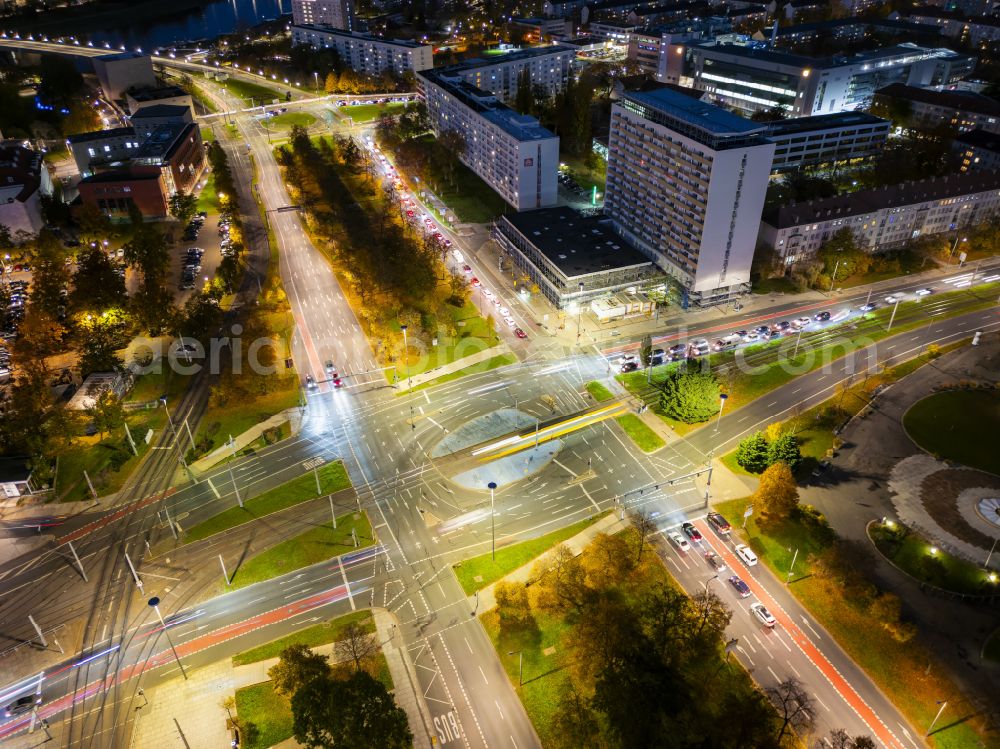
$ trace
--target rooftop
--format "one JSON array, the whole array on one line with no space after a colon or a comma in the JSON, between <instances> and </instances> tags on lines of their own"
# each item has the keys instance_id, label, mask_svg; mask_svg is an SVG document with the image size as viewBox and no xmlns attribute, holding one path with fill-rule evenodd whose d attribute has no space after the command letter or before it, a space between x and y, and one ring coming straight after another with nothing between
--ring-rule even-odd
<instances>
[{"instance_id":1,"label":"rooftop","mask_svg":"<svg viewBox=\"0 0 1000 749\"><path fill-rule=\"evenodd\" d=\"M79 184L114 183L120 183L140 181L159 180L161 176L160 172L151 170L144 171L140 170L132 170L125 168L96 173L81 180Z\"/></svg>"},{"instance_id":2,"label":"rooftop","mask_svg":"<svg viewBox=\"0 0 1000 749\"><path fill-rule=\"evenodd\" d=\"M0 146L0 186L5 188L9 186L20 186L21 190L17 194L16 199L22 202L28 199L37 191L41 184L41 171L44 167L41 154L16 143L5 143Z\"/></svg>"},{"instance_id":3,"label":"rooftop","mask_svg":"<svg viewBox=\"0 0 1000 749\"><path fill-rule=\"evenodd\" d=\"M368 33L344 30L324 25L294 25L292 29L302 29L308 31L315 32L356 39L360 41L372 41L377 42L410 48L416 48L430 46L412 40L392 39L378 37Z\"/></svg>"},{"instance_id":4,"label":"rooftop","mask_svg":"<svg viewBox=\"0 0 1000 749\"><path fill-rule=\"evenodd\" d=\"M176 145L188 132L196 127L193 123L162 124L153 129L135 154L136 160L161 160L166 157L172 152Z\"/></svg>"},{"instance_id":5,"label":"rooftop","mask_svg":"<svg viewBox=\"0 0 1000 749\"><path fill-rule=\"evenodd\" d=\"M0 483L18 483L28 481L32 472L28 466L31 459L27 456L12 456L10 457L0 457Z\"/></svg>"},{"instance_id":6,"label":"rooftop","mask_svg":"<svg viewBox=\"0 0 1000 749\"><path fill-rule=\"evenodd\" d=\"M596 216L585 216L566 206L561 206L506 215L502 219L509 223L523 235L569 280L604 271L652 265L651 261L613 231L609 220Z\"/></svg>"},{"instance_id":7,"label":"rooftop","mask_svg":"<svg viewBox=\"0 0 1000 749\"><path fill-rule=\"evenodd\" d=\"M180 87L170 85L153 88L145 88L128 91L128 96L139 103L164 99L182 97L188 96L188 93Z\"/></svg>"},{"instance_id":8,"label":"rooftop","mask_svg":"<svg viewBox=\"0 0 1000 749\"><path fill-rule=\"evenodd\" d=\"M191 113L190 107L183 105L161 104L155 104L138 110L128 118L133 121L151 118L175 117L182 118Z\"/></svg>"},{"instance_id":9,"label":"rooftop","mask_svg":"<svg viewBox=\"0 0 1000 749\"><path fill-rule=\"evenodd\" d=\"M706 103L668 87L664 87L650 92L628 92L623 95L623 100L632 101L656 110L673 119L678 120L715 136L745 136L764 131L765 125L739 116L723 108Z\"/></svg>"},{"instance_id":10,"label":"rooftop","mask_svg":"<svg viewBox=\"0 0 1000 749\"><path fill-rule=\"evenodd\" d=\"M916 55L919 59L936 58L965 58L969 56L944 48L921 47L911 43L903 43L882 48L859 52L851 57L843 56L817 58L786 52L707 41L692 44L692 49L704 50L708 52L715 51L726 54L799 68L834 68L846 65L859 65L875 63L887 63L893 58L912 58Z\"/></svg>"},{"instance_id":11,"label":"rooftop","mask_svg":"<svg viewBox=\"0 0 1000 749\"><path fill-rule=\"evenodd\" d=\"M869 125L890 127L889 121L861 111L849 111L843 112L786 119L767 123L767 135L787 135L791 134Z\"/></svg>"},{"instance_id":12,"label":"rooftop","mask_svg":"<svg viewBox=\"0 0 1000 749\"><path fill-rule=\"evenodd\" d=\"M558 137L540 125L538 120L528 115L520 114L498 101L495 96L460 79L454 73L448 74L446 67L418 72L418 76L435 85L456 98L464 105L520 141L539 140Z\"/></svg>"},{"instance_id":13,"label":"rooftop","mask_svg":"<svg viewBox=\"0 0 1000 749\"><path fill-rule=\"evenodd\" d=\"M777 34L778 38L853 27L865 27L876 28L880 30L892 29L901 32L921 33L935 36L940 35L940 27L930 24L901 20L879 19L869 19L854 17L834 19L798 24L789 26L779 27ZM765 29L761 32L769 36L771 32Z\"/></svg>"},{"instance_id":14,"label":"rooftop","mask_svg":"<svg viewBox=\"0 0 1000 749\"><path fill-rule=\"evenodd\" d=\"M957 144L996 152L1000 152L1000 135L987 132L981 129L976 129L969 132L956 135L954 141Z\"/></svg>"},{"instance_id":15,"label":"rooftop","mask_svg":"<svg viewBox=\"0 0 1000 749\"><path fill-rule=\"evenodd\" d=\"M970 91L951 90L941 91L929 88L922 88L898 83L894 83L877 91L876 95L907 100L925 104L939 106L972 113L1000 116L1000 103L993 99Z\"/></svg>"},{"instance_id":16,"label":"rooftop","mask_svg":"<svg viewBox=\"0 0 1000 749\"><path fill-rule=\"evenodd\" d=\"M72 135L67 137L67 142L71 144L77 144L104 140L123 137L131 137L136 134L132 127L124 127L105 130L94 131Z\"/></svg>"},{"instance_id":17,"label":"rooftop","mask_svg":"<svg viewBox=\"0 0 1000 749\"><path fill-rule=\"evenodd\" d=\"M557 54L575 54L575 50L559 45L540 46L524 48L500 54L495 54L487 58L472 58L447 66L437 69L447 74L457 74L466 70L484 67L490 67L528 59L544 57Z\"/></svg>"},{"instance_id":18,"label":"rooftop","mask_svg":"<svg viewBox=\"0 0 1000 749\"><path fill-rule=\"evenodd\" d=\"M982 171L963 174L953 174L938 178L905 183L880 189L868 190L816 200L780 206L765 213L763 221L773 227L780 229L841 217L860 215L895 206L905 206L932 200L937 200L993 190L1000 189L1000 172L990 171Z\"/></svg>"}]
</instances>

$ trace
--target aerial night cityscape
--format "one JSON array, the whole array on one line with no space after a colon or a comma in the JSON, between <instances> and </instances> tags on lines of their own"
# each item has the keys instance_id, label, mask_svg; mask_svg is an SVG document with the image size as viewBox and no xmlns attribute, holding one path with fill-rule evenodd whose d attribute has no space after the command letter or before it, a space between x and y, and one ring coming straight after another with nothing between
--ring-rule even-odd
<instances>
[{"instance_id":1,"label":"aerial night cityscape","mask_svg":"<svg viewBox=\"0 0 1000 749\"><path fill-rule=\"evenodd\" d=\"M438 749L1000 749L1000 58L1000 3L972 0L0 0L0 747L95 749Z\"/></svg>"}]
</instances>

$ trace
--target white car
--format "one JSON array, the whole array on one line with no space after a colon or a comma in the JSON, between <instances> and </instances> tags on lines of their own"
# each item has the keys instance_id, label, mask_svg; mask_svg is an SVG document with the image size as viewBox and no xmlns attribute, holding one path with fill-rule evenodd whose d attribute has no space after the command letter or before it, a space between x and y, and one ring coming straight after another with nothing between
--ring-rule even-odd
<instances>
[{"instance_id":1,"label":"white car","mask_svg":"<svg viewBox=\"0 0 1000 749\"><path fill-rule=\"evenodd\" d=\"M765 626L772 628L776 625L776 620L763 604L758 602L751 605L750 608L751 613Z\"/></svg>"},{"instance_id":2,"label":"white car","mask_svg":"<svg viewBox=\"0 0 1000 749\"><path fill-rule=\"evenodd\" d=\"M458 263L464 263L464 257L462 253L457 249L451 250L454 260Z\"/></svg>"},{"instance_id":3,"label":"white car","mask_svg":"<svg viewBox=\"0 0 1000 749\"><path fill-rule=\"evenodd\" d=\"M686 552L691 549L689 542L679 533L675 531L668 532L668 537L673 544L681 551Z\"/></svg>"},{"instance_id":4,"label":"white car","mask_svg":"<svg viewBox=\"0 0 1000 749\"><path fill-rule=\"evenodd\" d=\"M736 546L734 550L738 557L748 566L755 566L759 560L756 555L748 546L742 544Z\"/></svg>"},{"instance_id":5,"label":"white car","mask_svg":"<svg viewBox=\"0 0 1000 749\"><path fill-rule=\"evenodd\" d=\"M486 288L483 288L482 292L487 298L491 298L494 296L492 291Z\"/></svg>"},{"instance_id":6,"label":"white car","mask_svg":"<svg viewBox=\"0 0 1000 749\"><path fill-rule=\"evenodd\" d=\"M809 325L813 321L808 317L801 317L792 321L793 327L800 328L804 328Z\"/></svg>"},{"instance_id":7,"label":"white car","mask_svg":"<svg viewBox=\"0 0 1000 749\"><path fill-rule=\"evenodd\" d=\"M515 320L511 317L508 316L503 318L505 323L510 327L512 328L516 326L516 324Z\"/></svg>"},{"instance_id":8,"label":"white car","mask_svg":"<svg viewBox=\"0 0 1000 749\"><path fill-rule=\"evenodd\" d=\"M502 306L499 311L501 315L501 316L505 318L510 317L510 312L508 308Z\"/></svg>"},{"instance_id":9,"label":"white car","mask_svg":"<svg viewBox=\"0 0 1000 749\"><path fill-rule=\"evenodd\" d=\"M891 295L885 298L885 302L888 304L895 304L896 302L901 300L901 296Z\"/></svg>"},{"instance_id":10,"label":"white car","mask_svg":"<svg viewBox=\"0 0 1000 749\"><path fill-rule=\"evenodd\" d=\"M925 287L915 291L916 296L920 297L932 294L933 290L930 288Z\"/></svg>"}]
</instances>

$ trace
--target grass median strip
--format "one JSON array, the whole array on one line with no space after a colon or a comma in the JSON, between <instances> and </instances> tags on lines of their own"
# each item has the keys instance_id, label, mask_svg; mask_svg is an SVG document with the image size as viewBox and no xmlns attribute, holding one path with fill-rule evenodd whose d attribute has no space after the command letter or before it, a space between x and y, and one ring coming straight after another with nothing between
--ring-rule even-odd
<instances>
[{"instance_id":1,"label":"grass median strip","mask_svg":"<svg viewBox=\"0 0 1000 749\"><path fill-rule=\"evenodd\" d=\"M244 501L244 507L232 507L186 530L184 534L185 543L201 540L215 534L306 501L350 487L351 483L342 462L335 461L318 468L321 492L317 493L316 480L314 473L310 471L277 487Z\"/></svg>"},{"instance_id":2,"label":"grass median strip","mask_svg":"<svg viewBox=\"0 0 1000 749\"><path fill-rule=\"evenodd\" d=\"M232 583L226 590L234 590L282 575L374 544L376 539L365 513L352 513L337 518L337 529L327 525L317 526L297 536L284 541L249 559L232 572ZM359 547L355 547L351 530L356 531Z\"/></svg>"},{"instance_id":3,"label":"grass median strip","mask_svg":"<svg viewBox=\"0 0 1000 749\"><path fill-rule=\"evenodd\" d=\"M374 618L369 610L359 610L307 628L238 654L232 658L233 666L241 666L277 657L286 648L299 643L312 648L342 639L344 631L350 624L357 624L370 634L375 632Z\"/></svg>"},{"instance_id":4,"label":"grass median strip","mask_svg":"<svg viewBox=\"0 0 1000 749\"><path fill-rule=\"evenodd\" d=\"M600 382L595 380L587 383L585 387L588 393L598 402L603 402L614 398L613 392Z\"/></svg>"},{"instance_id":5,"label":"grass median strip","mask_svg":"<svg viewBox=\"0 0 1000 749\"><path fill-rule=\"evenodd\" d=\"M253 742L244 742L244 749L265 749L290 738L293 733L293 719L289 699L276 692L271 681L266 681L236 690L236 706L237 714L243 723L252 723L257 727L258 733Z\"/></svg>"},{"instance_id":6,"label":"grass median strip","mask_svg":"<svg viewBox=\"0 0 1000 749\"><path fill-rule=\"evenodd\" d=\"M615 418L618 423L637 446L646 453L653 452L665 446L665 441L651 428L636 415L629 413Z\"/></svg>"},{"instance_id":7,"label":"grass median strip","mask_svg":"<svg viewBox=\"0 0 1000 749\"><path fill-rule=\"evenodd\" d=\"M580 532L609 513L605 512L601 514L539 537L498 549L495 561L489 553L466 560L455 566L455 573L464 591L469 595L495 582L509 573L530 562L540 555Z\"/></svg>"}]
</instances>

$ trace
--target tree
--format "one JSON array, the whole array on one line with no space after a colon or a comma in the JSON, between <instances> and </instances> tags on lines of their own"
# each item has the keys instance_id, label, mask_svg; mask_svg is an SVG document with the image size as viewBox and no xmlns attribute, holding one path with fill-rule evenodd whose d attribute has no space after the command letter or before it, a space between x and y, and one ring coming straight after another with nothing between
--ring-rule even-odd
<instances>
[{"instance_id":1,"label":"tree","mask_svg":"<svg viewBox=\"0 0 1000 749\"><path fill-rule=\"evenodd\" d=\"M369 746L387 749L404 749L410 747L413 739L405 712L397 706L384 686L364 671L357 671L345 680L337 680L327 677L312 679L295 692L291 699L293 719L293 735L298 742L308 747L322 747L326 749L352 748L358 746Z\"/></svg>"},{"instance_id":2,"label":"tree","mask_svg":"<svg viewBox=\"0 0 1000 749\"><path fill-rule=\"evenodd\" d=\"M128 299L124 279L118 274L114 265L106 253L98 247L84 249L78 256L77 268L73 276L73 289L69 295L70 305L75 312L87 312L99 314L113 308L123 308L127 305Z\"/></svg>"},{"instance_id":3,"label":"tree","mask_svg":"<svg viewBox=\"0 0 1000 749\"><path fill-rule=\"evenodd\" d=\"M29 314L35 310L43 310L54 318L58 318L65 303L64 293L66 293L69 280L69 272L65 262L66 253L58 239L50 232L43 229L34 241L31 256L34 263L29 303Z\"/></svg>"},{"instance_id":4,"label":"tree","mask_svg":"<svg viewBox=\"0 0 1000 749\"><path fill-rule=\"evenodd\" d=\"M330 675L330 667L326 656L312 652L310 648L299 642L286 648L280 653L278 663L271 667L267 673L276 691L291 698L305 687L314 682L326 682Z\"/></svg>"},{"instance_id":5,"label":"tree","mask_svg":"<svg viewBox=\"0 0 1000 749\"><path fill-rule=\"evenodd\" d=\"M813 725L815 712L812 698L796 677L790 677L773 687L768 687L765 691L777 710L780 721L780 725L777 736L779 742L783 739L789 728L802 732L808 732Z\"/></svg>"},{"instance_id":6,"label":"tree","mask_svg":"<svg viewBox=\"0 0 1000 749\"><path fill-rule=\"evenodd\" d=\"M657 531L657 526L651 515L646 510L640 510L630 514L630 519L638 537L638 542L636 562L641 562L642 554L648 538Z\"/></svg>"},{"instance_id":7,"label":"tree","mask_svg":"<svg viewBox=\"0 0 1000 749\"><path fill-rule=\"evenodd\" d=\"M793 513L797 506L799 497L793 474L789 466L782 462L778 462L768 467L761 476L758 487L751 499L752 504L758 514L759 522L765 525L779 522L786 519Z\"/></svg>"},{"instance_id":8,"label":"tree","mask_svg":"<svg viewBox=\"0 0 1000 749\"><path fill-rule=\"evenodd\" d=\"M193 193L187 193L175 192L170 196L169 203L169 211L172 216L182 223L188 223L195 215L197 208L197 199Z\"/></svg>"},{"instance_id":9,"label":"tree","mask_svg":"<svg viewBox=\"0 0 1000 749\"><path fill-rule=\"evenodd\" d=\"M739 444L736 451L736 461L744 469L752 473L760 473L768 467L769 461L769 447L767 441L760 431L755 433L743 439Z\"/></svg>"},{"instance_id":10,"label":"tree","mask_svg":"<svg viewBox=\"0 0 1000 749\"><path fill-rule=\"evenodd\" d=\"M598 720L587 699L571 684L560 699L552 718L554 746L558 749L578 749L582 747L599 745L600 726Z\"/></svg>"},{"instance_id":11,"label":"tree","mask_svg":"<svg viewBox=\"0 0 1000 749\"><path fill-rule=\"evenodd\" d=\"M581 561L589 586L596 588L610 588L622 583L634 568L636 562L628 543L622 535L610 535L599 532L590 542L581 555Z\"/></svg>"},{"instance_id":12,"label":"tree","mask_svg":"<svg viewBox=\"0 0 1000 749\"><path fill-rule=\"evenodd\" d=\"M380 647L376 635L354 621L344 629L342 638L335 643L334 650L339 660L349 660L353 663L355 670L360 670L363 664L367 664L378 652Z\"/></svg>"},{"instance_id":13,"label":"tree","mask_svg":"<svg viewBox=\"0 0 1000 749\"><path fill-rule=\"evenodd\" d=\"M766 427L763 434L768 443L772 442L780 438L785 432L785 428L782 422L773 422Z\"/></svg>"},{"instance_id":14,"label":"tree","mask_svg":"<svg viewBox=\"0 0 1000 749\"><path fill-rule=\"evenodd\" d=\"M124 363L116 352L128 343L125 333L124 318L120 310L95 315L87 314L78 318L77 331L79 360L78 367L84 376L96 372L122 371Z\"/></svg>"},{"instance_id":15,"label":"tree","mask_svg":"<svg viewBox=\"0 0 1000 749\"><path fill-rule=\"evenodd\" d=\"M698 620L696 632L699 637L703 636L707 626L707 640L714 644L722 636L732 617L732 612L729 608L718 596L714 591L707 588L696 592L692 598L694 604L698 612Z\"/></svg>"},{"instance_id":16,"label":"tree","mask_svg":"<svg viewBox=\"0 0 1000 749\"><path fill-rule=\"evenodd\" d=\"M125 423L125 412L120 400L112 389L107 389L96 398L92 407L86 411L102 439L105 433L109 434Z\"/></svg>"},{"instance_id":17,"label":"tree","mask_svg":"<svg viewBox=\"0 0 1000 749\"><path fill-rule=\"evenodd\" d=\"M652 336L647 334L642 340L640 348L640 359L643 367L649 367L652 357Z\"/></svg>"},{"instance_id":18,"label":"tree","mask_svg":"<svg viewBox=\"0 0 1000 749\"><path fill-rule=\"evenodd\" d=\"M561 545L554 551L551 565L547 568L544 562L538 562L533 569L532 577L535 581L532 587L536 605L542 608L557 612L578 611L583 608L589 596L584 573L579 560L568 547Z\"/></svg>"},{"instance_id":19,"label":"tree","mask_svg":"<svg viewBox=\"0 0 1000 749\"><path fill-rule=\"evenodd\" d=\"M531 75L528 68L524 68L519 72L518 76L516 92L512 108L518 112L524 114L530 114L532 111L533 103L531 79Z\"/></svg>"},{"instance_id":20,"label":"tree","mask_svg":"<svg viewBox=\"0 0 1000 749\"><path fill-rule=\"evenodd\" d=\"M532 615L528 595L528 589L523 583L509 582L501 580L494 585L494 596L500 621L502 628L506 625L518 627L529 621Z\"/></svg>"},{"instance_id":21,"label":"tree","mask_svg":"<svg viewBox=\"0 0 1000 749\"><path fill-rule=\"evenodd\" d=\"M666 414L685 423L696 423L706 421L719 411L719 386L714 374L708 372L686 371L677 370L671 373L664 382L661 397L661 404Z\"/></svg>"},{"instance_id":22,"label":"tree","mask_svg":"<svg viewBox=\"0 0 1000 749\"><path fill-rule=\"evenodd\" d=\"M792 434L785 434L769 444L768 451L768 464L772 465L779 462L783 462L794 472L801 461L801 454L797 438Z\"/></svg>"},{"instance_id":23,"label":"tree","mask_svg":"<svg viewBox=\"0 0 1000 749\"><path fill-rule=\"evenodd\" d=\"M326 75L324 89L326 93L331 94L337 92L339 84L338 77L335 72L331 71Z\"/></svg>"},{"instance_id":24,"label":"tree","mask_svg":"<svg viewBox=\"0 0 1000 749\"><path fill-rule=\"evenodd\" d=\"M459 131L452 129L448 129L441 133L438 139L439 151L445 153L445 164L449 183L454 186L455 171L459 162L464 155L467 147L464 135Z\"/></svg>"},{"instance_id":25,"label":"tree","mask_svg":"<svg viewBox=\"0 0 1000 749\"><path fill-rule=\"evenodd\" d=\"M861 735L852 737L843 729L838 728L831 730L825 739L817 742L817 749L828 747L832 749L876 749L876 744L868 735Z\"/></svg>"}]
</instances>

